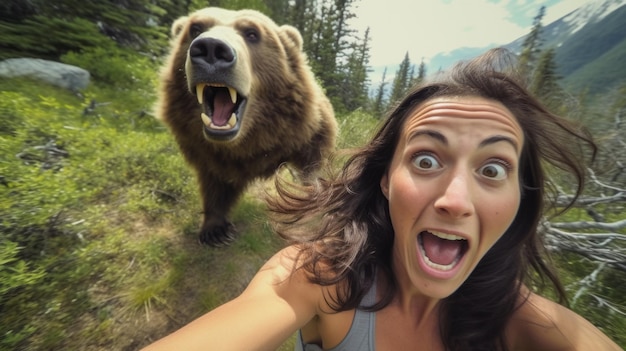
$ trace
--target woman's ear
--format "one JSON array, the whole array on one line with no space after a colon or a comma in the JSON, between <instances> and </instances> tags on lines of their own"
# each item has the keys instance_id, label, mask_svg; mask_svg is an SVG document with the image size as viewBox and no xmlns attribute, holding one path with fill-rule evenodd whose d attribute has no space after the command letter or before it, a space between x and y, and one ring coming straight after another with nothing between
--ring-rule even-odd
<instances>
[{"instance_id":1,"label":"woman's ear","mask_svg":"<svg viewBox=\"0 0 626 351\"><path fill-rule=\"evenodd\" d=\"M385 173L381 179L380 184L381 190L385 198L389 199L389 181L387 173Z\"/></svg>"}]
</instances>

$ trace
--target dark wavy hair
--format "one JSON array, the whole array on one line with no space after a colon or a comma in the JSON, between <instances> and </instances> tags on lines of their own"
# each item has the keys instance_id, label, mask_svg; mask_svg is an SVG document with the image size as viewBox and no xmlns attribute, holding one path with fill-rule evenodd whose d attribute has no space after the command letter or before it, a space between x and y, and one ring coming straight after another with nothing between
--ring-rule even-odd
<instances>
[{"instance_id":1,"label":"dark wavy hair","mask_svg":"<svg viewBox=\"0 0 626 351\"><path fill-rule=\"evenodd\" d=\"M307 185L298 185L278 176L276 183L277 194L266 199L275 230L290 243L301 246L297 269L305 269L311 282L324 286L335 285L339 288L336 296L327 296L327 300L336 312L358 308L363 297L374 283L376 272L381 272L387 283L380 301L366 309L375 311L386 307L395 295L397 286L391 265L391 255L394 238L387 200L380 190L380 180L388 169L406 119L417 106L432 98L446 96L477 96L502 102L516 118L524 133L524 142L520 162L521 203L513 223L483 258L465 282L450 296L442 300L440 331L446 350L505 350L504 328L515 310L525 299L520 294L522 284L551 283L561 303L566 302L565 292L550 264L538 229L546 206L546 179L544 162L572 174L576 180L576 192L569 206L581 194L585 178L584 146L590 147L591 152L585 154L595 158L596 147L589 133L569 120L551 113L528 90L512 68L516 66L514 55L503 49L493 49L470 61L461 63L431 80L417 86L392 110L370 142L353 153L340 171Z\"/></svg>"}]
</instances>

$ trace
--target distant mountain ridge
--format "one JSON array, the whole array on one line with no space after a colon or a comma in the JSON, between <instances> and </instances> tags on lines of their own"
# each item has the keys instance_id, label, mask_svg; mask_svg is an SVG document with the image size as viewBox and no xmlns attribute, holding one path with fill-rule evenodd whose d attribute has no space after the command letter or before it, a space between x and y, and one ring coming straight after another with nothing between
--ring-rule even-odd
<instances>
[{"instance_id":1,"label":"distant mountain ridge","mask_svg":"<svg viewBox=\"0 0 626 351\"><path fill-rule=\"evenodd\" d=\"M599 24L605 18L613 12L626 4L626 0L595 0L588 3L553 22L548 24L544 24L543 31L543 47L561 47L568 39L587 27ZM504 46L518 53L525 38L524 36Z\"/></svg>"},{"instance_id":2,"label":"distant mountain ridge","mask_svg":"<svg viewBox=\"0 0 626 351\"><path fill-rule=\"evenodd\" d=\"M609 13L599 21L590 22L567 38L556 50L556 59L558 67L558 72L563 78L564 85L573 91L579 91L588 90L591 95L601 94L626 83L626 1L621 1L622 6Z\"/></svg>"},{"instance_id":3,"label":"distant mountain ridge","mask_svg":"<svg viewBox=\"0 0 626 351\"><path fill-rule=\"evenodd\" d=\"M572 92L586 91L592 95L600 94L622 84L626 84L626 0L596 0L586 4L550 24L544 24L542 35L543 43L542 49L554 47L556 51L556 62L564 87ZM476 56L488 49L488 47L481 48L461 48L446 54L436 55L431 61L429 65L431 72L449 67L455 62ZM525 36L503 46L519 54Z\"/></svg>"}]
</instances>

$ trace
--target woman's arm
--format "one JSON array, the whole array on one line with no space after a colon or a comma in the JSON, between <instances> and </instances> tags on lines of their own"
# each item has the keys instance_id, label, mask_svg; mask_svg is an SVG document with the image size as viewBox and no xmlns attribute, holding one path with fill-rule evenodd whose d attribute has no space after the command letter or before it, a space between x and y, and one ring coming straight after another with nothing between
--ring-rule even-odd
<instances>
[{"instance_id":1,"label":"woman's arm","mask_svg":"<svg viewBox=\"0 0 626 351\"><path fill-rule=\"evenodd\" d=\"M528 299L514 314L507 328L507 336L512 345L511 350L549 350L564 351L568 350L618 351L622 350L619 346L586 319L567 308L531 292Z\"/></svg>"},{"instance_id":2,"label":"woman's arm","mask_svg":"<svg viewBox=\"0 0 626 351\"><path fill-rule=\"evenodd\" d=\"M165 350L275 350L298 329L304 325L315 316L321 291L320 286L309 283L303 270L298 270L295 274L291 274L297 248L291 247L281 251L271 258L259 271L242 294L238 297L200 317L177 331L147 347L144 351Z\"/></svg>"}]
</instances>

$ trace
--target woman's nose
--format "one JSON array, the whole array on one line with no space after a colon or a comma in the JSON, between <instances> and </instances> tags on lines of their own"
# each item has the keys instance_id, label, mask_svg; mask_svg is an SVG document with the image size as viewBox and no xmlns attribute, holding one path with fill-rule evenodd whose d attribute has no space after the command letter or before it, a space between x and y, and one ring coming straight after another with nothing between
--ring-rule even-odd
<instances>
[{"instance_id":1,"label":"woman's nose","mask_svg":"<svg viewBox=\"0 0 626 351\"><path fill-rule=\"evenodd\" d=\"M435 202L435 207L438 212L457 218L467 217L472 215L474 212L474 206L471 189L471 175L460 173L456 173L445 186L439 198Z\"/></svg>"}]
</instances>

